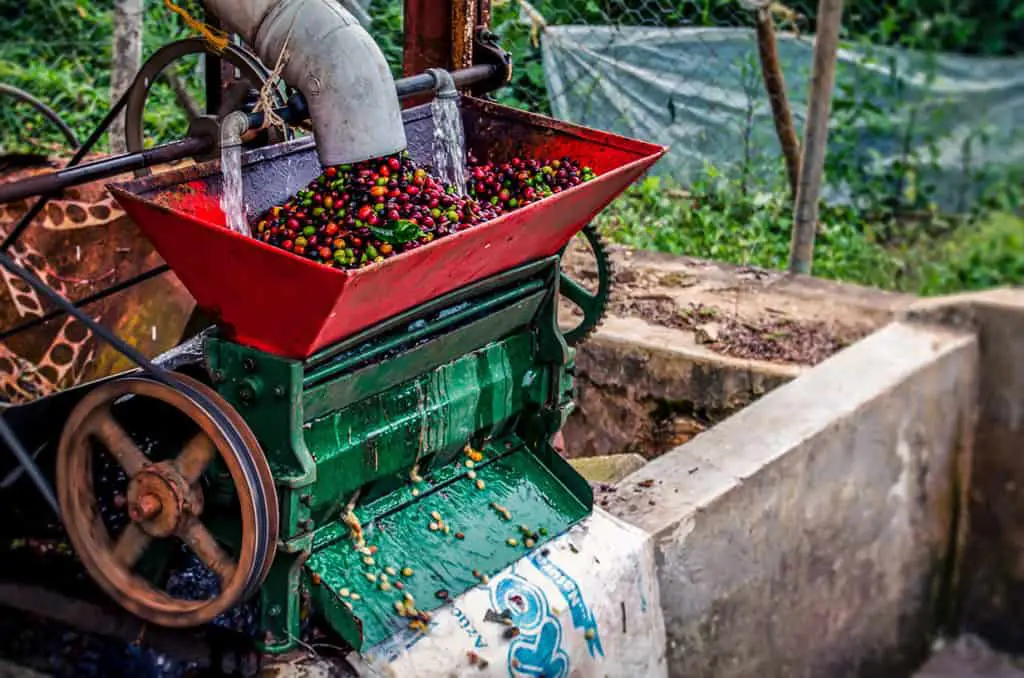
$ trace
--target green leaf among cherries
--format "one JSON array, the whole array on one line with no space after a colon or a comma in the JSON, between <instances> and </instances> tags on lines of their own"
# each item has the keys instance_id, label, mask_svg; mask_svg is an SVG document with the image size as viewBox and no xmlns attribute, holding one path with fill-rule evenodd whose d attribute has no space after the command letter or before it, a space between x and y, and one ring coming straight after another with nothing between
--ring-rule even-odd
<instances>
[{"instance_id":1,"label":"green leaf among cherries","mask_svg":"<svg viewBox=\"0 0 1024 678\"><path fill-rule=\"evenodd\" d=\"M397 220L391 228L374 227L370 227L371 232L379 239L384 242L394 245L401 245L412 241L422 237L423 233L419 225L413 221L407 220Z\"/></svg>"}]
</instances>

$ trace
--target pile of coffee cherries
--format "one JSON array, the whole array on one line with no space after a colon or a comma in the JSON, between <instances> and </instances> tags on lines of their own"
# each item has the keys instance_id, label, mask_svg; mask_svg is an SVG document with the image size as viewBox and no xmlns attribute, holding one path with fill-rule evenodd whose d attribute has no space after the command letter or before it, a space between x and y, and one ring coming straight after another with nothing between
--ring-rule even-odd
<instances>
[{"instance_id":1,"label":"pile of coffee cherries","mask_svg":"<svg viewBox=\"0 0 1024 678\"><path fill-rule=\"evenodd\" d=\"M524 160L517 157L506 163L496 164L490 162L480 163L470 155L467 193L501 213L505 213L595 178L595 173L588 167L581 167L579 163L569 158L548 161L534 160Z\"/></svg>"},{"instance_id":2,"label":"pile of coffee cherries","mask_svg":"<svg viewBox=\"0 0 1024 678\"><path fill-rule=\"evenodd\" d=\"M444 186L424 169L416 167L407 152L355 164L330 167L284 204L272 208L252 222L253 235L259 240L325 265L346 269L370 265L479 224L595 177L591 170L568 158L548 162L515 158L506 164L480 163L470 156L465 196L459 196L453 186Z\"/></svg>"}]
</instances>

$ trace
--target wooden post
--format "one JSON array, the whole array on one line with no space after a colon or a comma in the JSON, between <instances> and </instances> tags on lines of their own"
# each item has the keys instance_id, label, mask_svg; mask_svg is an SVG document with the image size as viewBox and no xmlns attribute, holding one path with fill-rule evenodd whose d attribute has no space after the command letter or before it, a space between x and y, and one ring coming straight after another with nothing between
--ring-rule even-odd
<instances>
[{"instance_id":1,"label":"wooden post","mask_svg":"<svg viewBox=\"0 0 1024 678\"><path fill-rule=\"evenodd\" d=\"M785 87L784 77L779 58L776 38L775 27L770 8L761 8L756 10L755 16L757 41L763 80L773 113L773 118L784 159L792 198L796 199L800 162L800 144L796 134Z\"/></svg>"},{"instance_id":2,"label":"wooden post","mask_svg":"<svg viewBox=\"0 0 1024 678\"><path fill-rule=\"evenodd\" d=\"M114 4L114 29L112 59L110 93L112 104L118 100L130 86L140 67L141 62L143 0L117 0ZM111 152L115 154L127 152L125 132L125 113L123 112L111 123L108 133Z\"/></svg>"},{"instance_id":3,"label":"wooden post","mask_svg":"<svg viewBox=\"0 0 1024 678\"><path fill-rule=\"evenodd\" d=\"M811 269L821 187L827 143L832 91L834 86L836 58L842 14L843 0L819 0L810 89L797 194L795 202L789 268L790 273L809 274Z\"/></svg>"}]
</instances>

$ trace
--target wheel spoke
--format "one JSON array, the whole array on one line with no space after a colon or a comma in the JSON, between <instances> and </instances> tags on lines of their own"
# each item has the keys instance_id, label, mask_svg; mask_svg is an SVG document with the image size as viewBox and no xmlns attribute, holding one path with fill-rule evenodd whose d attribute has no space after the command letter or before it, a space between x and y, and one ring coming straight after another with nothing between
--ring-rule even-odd
<instances>
[{"instance_id":1,"label":"wheel spoke","mask_svg":"<svg viewBox=\"0 0 1024 678\"><path fill-rule=\"evenodd\" d=\"M216 448L210 437L201 431L190 440L184 449L174 462L175 466L185 479L189 485L195 484L216 455Z\"/></svg>"},{"instance_id":2,"label":"wheel spoke","mask_svg":"<svg viewBox=\"0 0 1024 678\"><path fill-rule=\"evenodd\" d=\"M224 551L210 532L199 520L192 517L182 531L181 537L186 544L220 580L222 586L226 585L234 576L236 565L230 556Z\"/></svg>"},{"instance_id":3,"label":"wheel spoke","mask_svg":"<svg viewBox=\"0 0 1024 678\"><path fill-rule=\"evenodd\" d=\"M136 445L129 435L113 417L108 409L93 425L91 432L103 443L109 452L117 461L130 478L147 466L151 461Z\"/></svg>"},{"instance_id":4,"label":"wheel spoke","mask_svg":"<svg viewBox=\"0 0 1024 678\"><path fill-rule=\"evenodd\" d=\"M116 560L130 570L141 557L152 540L136 523L129 523L116 542L113 553Z\"/></svg>"},{"instance_id":5,"label":"wheel spoke","mask_svg":"<svg viewBox=\"0 0 1024 678\"><path fill-rule=\"evenodd\" d=\"M593 294L574 280L563 274L560 278L560 285L559 290L560 294L578 306L583 309L587 309L596 301L596 295Z\"/></svg>"}]
</instances>

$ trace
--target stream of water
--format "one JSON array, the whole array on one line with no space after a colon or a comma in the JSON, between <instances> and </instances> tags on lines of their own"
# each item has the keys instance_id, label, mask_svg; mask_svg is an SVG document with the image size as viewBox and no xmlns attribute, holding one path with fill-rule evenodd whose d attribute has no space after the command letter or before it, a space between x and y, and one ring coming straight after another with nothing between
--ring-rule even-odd
<instances>
[{"instance_id":1,"label":"stream of water","mask_svg":"<svg viewBox=\"0 0 1024 678\"><path fill-rule=\"evenodd\" d=\"M226 217L227 226L231 230L248 237L253 236L246 219L241 173L241 145L222 145L221 167L223 188L220 203L222 209Z\"/></svg>"},{"instance_id":2,"label":"stream of water","mask_svg":"<svg viewBox=\"0 0 1024 678\"><path fill-rule=\"evenodd\" d=\"M457 98L436 97L432 100L431 111L434 123L434 132L432 148L433 169L437 178L446 184L452 184L460 197L465 195L465 139L462 121Z\"/></svg>"}]
</instances>

